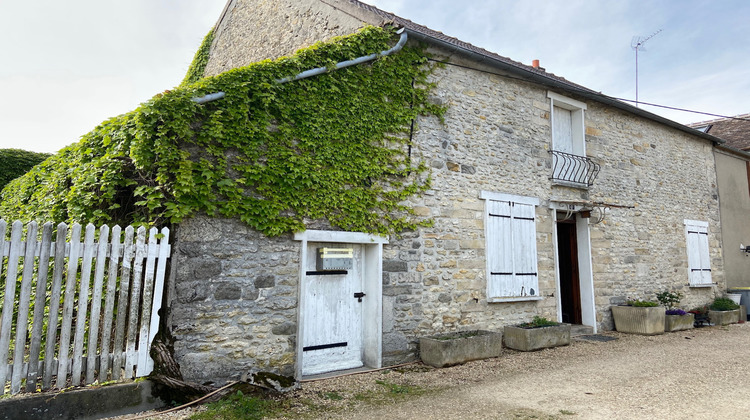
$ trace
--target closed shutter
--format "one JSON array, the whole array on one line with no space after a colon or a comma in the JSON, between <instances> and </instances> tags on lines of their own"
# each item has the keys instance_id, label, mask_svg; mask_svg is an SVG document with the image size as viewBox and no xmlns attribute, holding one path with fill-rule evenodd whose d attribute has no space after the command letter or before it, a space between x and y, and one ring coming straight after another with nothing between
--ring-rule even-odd
<instances>
[{"instance_id":1,"label":"closed shutter","mask_svg":"<svg viewBox=\"0 0 750 420\"><path fill-rule=\"evenodd\" d=\"M567 153L573 153L572 124L572 116L571 111L554 105L553 110L553 126L553 143L554 150Z\"/></svg>"},{"instance_id":2,"label":"closed shutter","mask_svg":"<svg viewBox=\"0 0 750 420\"><path fill-rule=\"evenodd\" d=\"M514 276L512 296L534 296L538 295L537 277L537 263L536 240L535 217L535 207L531 205L513 203L512 208L513 242L514 264Z\"/></svg>"},{"instance_id":3,"label":"closed shutter","mask_svg":"<svg viewBox=\"0 0 750 420\"><path fill-rule=\"evenodd\" d=\"M686 229L687 251L688 260L689 280L690 286L712 285L710 262L710 256L708 244L707 222L685 221Z\"/></svg>"},{"instance_id":4,"label":"closed shutter","mask_svg":"<svg viewBox=\"0 0 750 420\"><path fill-rule=\"evenodd\" d=\"M488 299L499 298L533 296L538 296L538 283L536 245L535 206L510 202L487 200L488 218L487 239L488 279Z\"/></svg>"},{"instance_id":5,"label":"closed shutter","mask_svg":"<svg viewBox=\"0 0 750 420\"><path fill-rule=\"evenodd\" d=\"M509 202L487 200L487 206L488 210L487 253L489 273L488 278L488 297L510 296L512 288L513 272L513 254L510 250L512 245L511 207Z\"/></svg>"}]
</instances>

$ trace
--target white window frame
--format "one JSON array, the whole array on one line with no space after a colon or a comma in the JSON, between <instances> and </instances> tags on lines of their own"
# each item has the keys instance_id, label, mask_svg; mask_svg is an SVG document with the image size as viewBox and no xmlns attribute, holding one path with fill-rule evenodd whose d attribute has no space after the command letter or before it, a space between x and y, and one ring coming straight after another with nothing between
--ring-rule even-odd
<instances>
[{"instance_id":1,"label":"white window frame","mask_svg":"<svg viewBox=\"0 0 750 420\"><path fill-rule=\"evenodd\" d=\"M572 154L586 157L585 138L585 132L584 111L588 108L585 103L548 91L547 96L550 100L550 124L552 135L552 150L561 150L560 146L555 138L555 107L557 107L571 111L571 130Z\"/></svg>"},{"instance_id":2,"label":"white window frame","mask_svg":"<svg viewBox=\"0 0 750 420\"><path fill-rule=\"evenodd\" d=\"M532 301L543 299L539 291L537 251L536 207L541 204L538 198L499 193L487 191L481 191L480 198L485 200L484 225L485 223L487 302L496 302ZM502 232L491 232L491 209L499 205L508 205L509 213L507 217L510 224L509 231L504 233L510 236L509 243L496 245L492 242L499 239ZM530 216L515 218L513 209L516 208L527 213L529 208L521 206L531 206L533 229L524 231L520 224L521 220L528 221ZM506 252L506 263L511 265L509 272L501 274L494 274L493 265L498 263L495 258L502 252ZM525 249L529 252L523 256L514 255L513 251L525 248L514 242L519 239L516 235L529 235L526 238ZM522 284L523 289L518 289L512 286ZM510 288L511 292L501 292ZM533 289L533 296L529 293ZM525 290L523 295L520 290Z\"/></svg>"},{"instance_id":3,"label":"white window frame","mask_svg":"<svg viewBox=\"0 0 750 420\"><path fill-rule=\"evenodd\" d=\"M711 274L709 245L708 242L708 222L685 219L684 222L685 228L689 286L692 287L711 287L713 283Z\"/></svg>"}]
</instances>

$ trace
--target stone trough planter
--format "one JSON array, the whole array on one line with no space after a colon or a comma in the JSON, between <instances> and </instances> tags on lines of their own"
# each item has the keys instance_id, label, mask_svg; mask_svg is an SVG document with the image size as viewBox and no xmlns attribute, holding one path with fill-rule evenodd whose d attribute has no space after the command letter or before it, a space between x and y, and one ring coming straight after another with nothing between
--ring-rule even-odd
<instances>
[{"instance_id":1,"label":"stone trough planter","mask_svg":"<svg viewBox=\"0 0 750 420\"><path fill-rule=\"evenodd\" d=\"M665 331L665 308L660 306L652 307L618 306L612 306L611 308L614 320L616 330L620 332L645 335L650 335L663 334Z\"/></svg>"},{"instance_id":2,"label":"stone trough planter","mask_svg":"<svg viewBox=\"0 0 750 420\"><path fill-rule=\"evenodd\" d=\"M521 351L531 351L560 346L569 345L571 328L570 324L557 324L559 325L530 328L525 328L517 326L505 326L503 334L505 346L509 348Z\"/></svg>"},{"instance_id":3,"label":"stone trough planter","mask_svg":"<svg viewBox=\"0 0 750 420\"><path fill-rule=\"evenodd\" d=\"M468 361L496 357L500 356L502 349L502 333L480 330L473 331L459 332L420 338L420 358L424 363L434 367L445 367L464 363Z\"/></svg>"},{"instance_id":4,"label":"stone trough planter","mask_svg":"<svg viewBox=\"0 0 750 420\"><path fill-rule=\"evenodd\" d=\"M709 310L709 318L711 323L715 325L726 325L736 323L740 320L739 319L740 309L724 311L717 311Z\"/></svg>"},{"instance_id":5,"label":"stone trough planter","mask_svg":"<svg viewBox=\"0 0 750 420\"><path fill-rule=\"evenodd\" d=\"M665 331L669 332L685 330L694 328L694 324L695 320L694 314L690 313L684 315L665 315Z\"/></svg>"}]
</instances>

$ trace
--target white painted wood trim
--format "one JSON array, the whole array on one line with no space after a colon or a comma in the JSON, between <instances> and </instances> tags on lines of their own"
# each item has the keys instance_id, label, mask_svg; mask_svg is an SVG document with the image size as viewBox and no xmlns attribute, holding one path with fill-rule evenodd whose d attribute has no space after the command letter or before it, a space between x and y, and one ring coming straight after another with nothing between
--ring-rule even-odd
<instances>
[{"instance_id":1,"label":"white painted wood trim","mask_svg":"<svg viewBox=\"0 0 750 420\"><path fill-rule=\"evenodd\" d=\"M509 194L500 193L489 191L480 191L480 199L499 201L509 202L513 202L521 204L531 205L535 206L539 206L541 201L539 198L524 196ZM487 213L486 209L484 213Z\"/></svg>"},{"instance_id":2,"label":"white painted wood trim","mask_svg":"<svg viewBox=\"0 0 750 420\"><path fill-rule=\"evenodd\" d=\"M578 253L579 277L582 324L593 327L593 333L597 333L595 294L593 275L590 234L589 219L583 218L582 218L579 212L576 216L576 230Z\"/></svg>"},{"instance_id":3,"label":"white painted wood trim","mask_svg":"<svg viewBox=\"0 0 750 420\"><path fill-rule=\"evenodd\" d=\"M574 110L579 109L586 110L587 108L586 103L569 98L554 92L548 91L547 94L547 98L551 99L553 103L562 108L570 110Z\"/></svg>"},{"instance_id":4,"label":"white painted wood trim","mask_svg":"<svg viewBox=\"0 0 750 420\"><path fill-rule=\"evenodd\" d=\"M685 219L684 221L684 225L699 228L703 228L707 230L708 226L709 225L707 221L700 221Z\"/></svg>"},{"instance_id":5,"label":"white painted wood trim","mask_svg":"<svg viewBox=\"0 0 750 420\"><path fill-rule=\"evenodd\" d=\"M533 301L540 301L545 298L542 296L523 296L519 297L504 297L488 298L488 303L497 303L510 302Z\"/></svg>"},{"instance_id":6,"label":"white painted wood trim","mask_svg":"<svg viewBox=\"0 0 750 420\"><path fill-rule=\"evenodd\" d=\"M361 232L346 232L338 231L316 230L307 230L302 232L298 232L294 234L294 239L299 241L308 242L327 242L348 243L371 244L386 244L390 242L387 237L380 236Z\"/></svg>"},{"instance_id":7,"label":"white painted wood trim","mask_svg":"<svg viewBox=\"0 0 750 420\"><path fill-rule=\"evenodd\" d=\"M552 237L554 256L555 278L556 302L557 322L562 322L562 311L560 274L558 237L557 228L557 212L553 207L551 210L552 215L551 219L552 223Z\"/></svg>"}]
</instances>

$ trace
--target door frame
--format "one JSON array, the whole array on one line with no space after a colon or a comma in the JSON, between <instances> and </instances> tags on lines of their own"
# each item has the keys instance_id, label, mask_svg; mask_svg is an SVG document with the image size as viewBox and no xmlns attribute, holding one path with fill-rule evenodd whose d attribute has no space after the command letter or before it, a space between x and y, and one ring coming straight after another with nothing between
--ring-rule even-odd
<instances>
[{"instance_id":1,"label":"door frame","mask_svg":"<svg viewBox=\"0 0 750 420\"><path fill-rule=\"evenodd\" d=\"M598 333L596 314L590 236L589 219L581 217L581 206L559 203L552 203L557 205L551 206L552 213L554 257L555 261L555 270L557 310L557 322L562 322L561 282L560 277L559 252L557 230L557 211L570 211L575 217L577 244L580 293L582 325L591 326L594 333Z\"/></svg>"},{"instance_id":2,"label":"door frame","mask_svg":"<svg viewBox=\"0 0 750 420\"><path fill-rule=\"evenodd\" d=\"M363 360L364 366L372 368L380 368L382 364L382 276L383 244L389 243L387 238L362 232L351 232L311 230L295 233L294 240L301 241L299 266L300 270L299 277L297 314L297 329L295 371L295 378L302 379L303 335L304 324L301 319L306 303L303 298L306 294L305 272L308 263L307 250L309 242L353 244L358 244L362 246L362 275L363 291L366 295L362 302Z\"/></svg>"}]
</instances>

